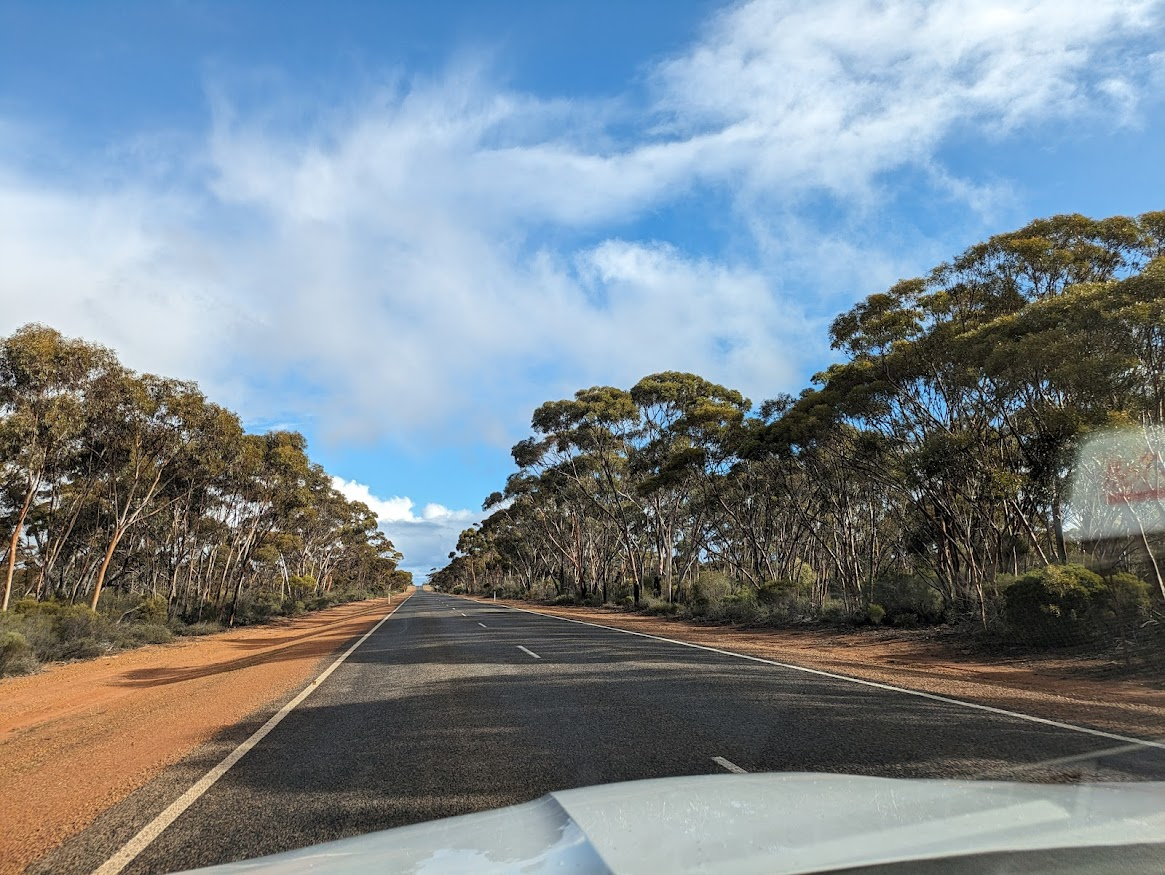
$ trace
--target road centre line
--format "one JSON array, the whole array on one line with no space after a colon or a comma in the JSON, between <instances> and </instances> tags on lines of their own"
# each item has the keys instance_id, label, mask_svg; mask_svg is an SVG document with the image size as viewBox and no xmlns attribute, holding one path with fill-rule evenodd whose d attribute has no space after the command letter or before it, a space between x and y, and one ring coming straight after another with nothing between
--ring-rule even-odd
<instances>
[{"instance_id":1,"label":"road centre line","mask_svg":"<svg viewBox=\"0 0 1165 875\"><path fill-rule=\"evenodd\" d=\"M530 656L536 659L541 659L541 657L537 654L525 647L521 645L517 645L518 649L519 649L526 653Z\"/></svg>"},{"instance_id":2,"label":"road centre line","mask_svg":"<svg viewBox=\"0 0 1165 875\"><path fill-rule=\"evenodd\" d=\"M480 622L477 624L483 628L487 628L485 624Z\"/></svg>"},{"instance_id":3,"label":"road centre line","mask_svg":"<svg viewBox=\"0 0 1165 875\"><path fill-rule=\"evenodd\" d=\"M654 640L823 677L887 691L905 694L934 701L1030 722L1141 747L1165 751L1165 741L1135 738L1009 710L930 693L778 661L680 640L564 617L506 605L508 609L533 615Z\"/></svg>"},{"instance_id":4,"label":"road centre line","mask_svg":"<svg viewBox=\"0 0 1165 875\"><path fill-rule=\"evenodd\" d=\"M406 597L333 662L305 688L227 756L144 827L118 851L96 870L92 875L117 875L161 835L166 828L203 795L245 755L278 725L289 713L312 693L359 647L407 602Z\"/></svg>"},{"instance_id":5,"label":"road centre line","mask_svg":"<svg viewBox=\"0 0 1165 875\"><path fill-rule=\"evenodd\" d=\"M715 756L710 759L728 771L737 774L748 774L747 770L740 767L723 757Z\"/></svg>"}]
</instances>

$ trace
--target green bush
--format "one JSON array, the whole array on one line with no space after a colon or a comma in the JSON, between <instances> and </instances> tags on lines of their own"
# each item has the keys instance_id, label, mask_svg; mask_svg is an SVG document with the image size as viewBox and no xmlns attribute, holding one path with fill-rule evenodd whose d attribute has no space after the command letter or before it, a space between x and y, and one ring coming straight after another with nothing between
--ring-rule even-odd
<instances>
[{"instance_id":1,"label":"green bush","mask_svg":"<svg viewBox=\"0 0 1165 875\"><path fill-rule=\"evenodd\" d=\"M20 632L24 635L39 660L46 661L90 658L109 651L116 646L118 636L113 628L116 624L85 606L53 601L40 602L24 599L14 605L13 612L20 623Z\"/></svg>"},{"instance_id":2,"label":"green bush","mask_svg":"<svg viewBox=\"0 0 1165 875\"><path fill-rule=\"evenodd\" d=\"M930 585L924 576L909 574L894 574L876 581L872 595L884 610L884 619L892 625L907 628L923 624L938 624L944 619L944 605L942 597L935 588Z\"/></svg>"},{"instance_id":3,"label":"green bush","mask_svg":"<svg viewBox=\"0 0 1165 875\"><path fill-rule=\"evenodd\" d=\"M184 636L200 636L219 633L224 630L223 625L216 621L204 621L186 625L177 626L174 630L176 634Z\"/></svg>"},{"instance_id":4,"label":"green bush","mask_svg":"<svg viewBox=\"0 0 1165 875\"><path fill-rule=\"evenodd\" d=\"M675 603L670 603L663 599L658 599L650 596L645 602L645 612L651 615L664 616L671 616L676 614L679 609L679 605Z\"/></svg>"},{"instance_id":5,"label":"green bush","mask_svg":"<svg viewBox=\"0 0 1165 875\"><path fill-rule=\"evenodd\" d=\"M821 607L820 618L825 623L839 624L852 620L852 616L850 612L846 610L844 603L840 600L834 599L826 599Z\"/></svg>"},{"instance_id":6,"label":"green bush","mask_svg":"<svg viewBox=\"0 0 1165 875\"><path fill-rule=\"evenodd\" d=\"M884 607L877 603L870 603L865 610L865 620L872 625L880 625L886 615L886 611Z\"/></svg>"},{"instance_id":7,"label":"green bush","mask_svg":"<svg viewBox=\"0 0 1165 875\"><path fill-rule=\"evenodd\" d=\"M75 660L92 658L109 652L115 648L112 642L102 642L90 636L62 640L54 652L53 658L61 660Z\"/></svg>"},{"instance_id":8,"label":"green bush","mask_svg":"<svg viewBox=\"0 0 1165 875\"><path fill-rule=\"evenodd\" d=\"M6 676L32 674L39 669L39 663L34 654L33 649L24 636L19 632L9 630L0 632L0 677Z\"/></svg>"},{"instance_id":9,"label":"green bush","mask_svg":"<svg viewBox=\"0 0 1165 875\"><path fill-rule=\"evenodd\" d=\"M1050 645L1073 643L1088 634L1096 597L1102 597L1104 582L1100 576L1079 565L1049 565L1023 574L1003 590L1003 613L1009 628L1016 637L1030 642Z\"/></svg>"},{"instance_id":10,"label":"green bush","mask_svg":"<svg viewBox=\"0 0 1165 875\"><path fill-rule=\"evenodd\" d=\"M1093 596L1093 606L1092 618L1095 624L1111 634L1127 635L1135 630L1151 616L1151 588L1147 583L1128 573L1114 573L1103 580L1103 588Z\"/></svg>"},{"instance_id":11,"label":"green bush","mask_svg":"<svg viewBox=\"0 0 1165 875\"><path fill-rule=\"evenodd\" d=\"M142 623L129 626L126 630L126 644L136 645L159 644L170 642L173 638L173 634L166 626L155 623Z\"/></svg>"},{"instance_id":12,"label":"green bush","mask_svg":"<svg viewBox=\"0 0 1165 875\"><path fill-rule=\"evenodd\" d=\"M798 581L782 580L766 581L756 593L757 602L763 609L764 618L775 625L802 623L816 619L817 607L812 598L812 582L806 577Z\"/></svg>"}]
</instances>

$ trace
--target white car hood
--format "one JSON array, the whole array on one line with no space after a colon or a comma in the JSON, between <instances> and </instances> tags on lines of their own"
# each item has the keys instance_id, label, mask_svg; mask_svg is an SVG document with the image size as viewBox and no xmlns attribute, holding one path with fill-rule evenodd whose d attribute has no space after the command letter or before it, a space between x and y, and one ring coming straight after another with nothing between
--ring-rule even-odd
<instances>
[{"instance_id":1,"label":"white car hood","mask_svg":"<svg viewBox=\"0 0 1165 875\"><path fill-rule=\"evenodd\" d=\"M1165 842L1165 782L1055 785L941 780L905 780L825 774L755 774L673 778L604 785L552 793L536 801L507 808L394 829L264 858L197 870L204 875L362 875L373 872L414 873L620 873L643 872L710 873L799 873L974 853Z\"/></svg>"}]
</instances>

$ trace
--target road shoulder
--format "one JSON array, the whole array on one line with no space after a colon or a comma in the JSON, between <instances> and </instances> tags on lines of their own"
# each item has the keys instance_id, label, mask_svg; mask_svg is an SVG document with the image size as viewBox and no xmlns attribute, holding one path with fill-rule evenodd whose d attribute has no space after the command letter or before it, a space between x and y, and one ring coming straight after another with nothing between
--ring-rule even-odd
<instances>
[{"instance_id":1,"label":"road shoulder","mask_svg":"<svg viewBox=\"0 0 1165 875\"><path fill-rule=\"evenodd\" d=\"M129 651L101 659L53 666L39 675L0 681L0 756L6 765L0 776L0 818L6 825L0 840L0 873L16 873L92 823L97 817L179 761L196 771L203 759L210 759L233 730L271 713L318 673L319 666L379 620L401 601L401 596L341 606L280 623Z\"/></svg>"}]
</instances>

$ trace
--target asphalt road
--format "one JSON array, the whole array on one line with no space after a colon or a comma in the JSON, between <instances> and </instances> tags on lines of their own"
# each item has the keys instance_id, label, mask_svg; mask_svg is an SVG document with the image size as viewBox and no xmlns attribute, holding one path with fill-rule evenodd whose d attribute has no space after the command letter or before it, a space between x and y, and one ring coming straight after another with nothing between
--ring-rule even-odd
<instances>
[{"instance_id":1,"label":"asphalt road","mask_svg":"<svg viewBox=\"0 0 1165 875\"><path fill-rule=\"evenodd\" d=\"M624 780L722 772L731 767L753 771L823 771L895 777L1023 777L1065 780L1165 780L1165 751L1143 748L1103 756L1115 743L1086 734L595 627L421 591L411 597L317 689L124 870L128 873L161 873L263 855L347 836L531 800L549 791ZM209 746L102 816L91 828L28 871L90 872L270 715L265 713Z\"/></svg>"}]
</instances>

